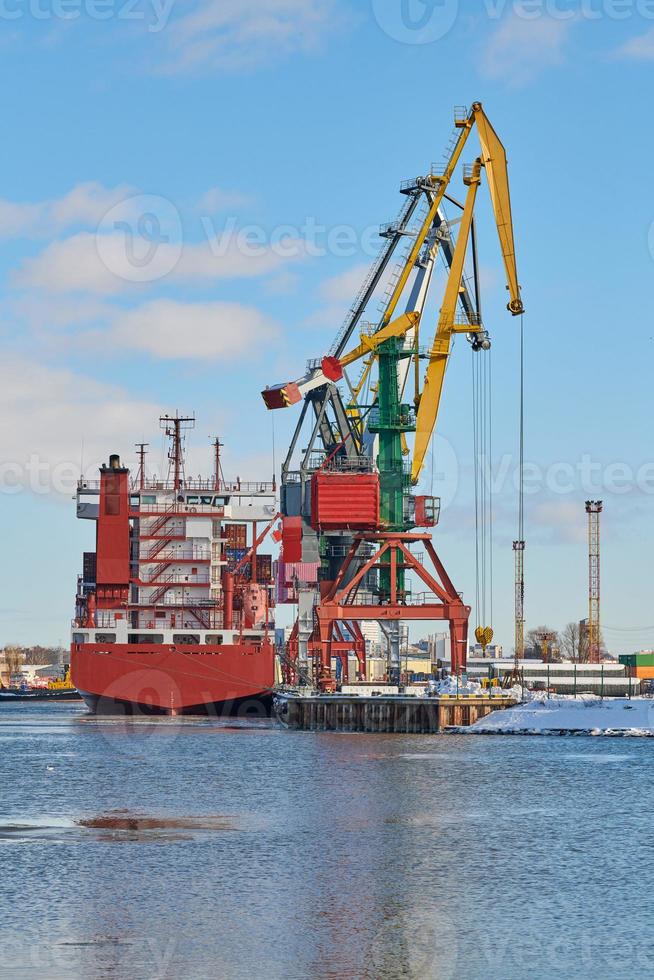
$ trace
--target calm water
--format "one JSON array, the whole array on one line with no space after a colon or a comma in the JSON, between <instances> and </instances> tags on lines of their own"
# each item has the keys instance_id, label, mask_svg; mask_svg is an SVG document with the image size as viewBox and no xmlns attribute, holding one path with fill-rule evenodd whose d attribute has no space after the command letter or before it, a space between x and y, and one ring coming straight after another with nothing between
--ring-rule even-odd
<instances>
[{"instance_id":1,"label":"calm water","mask_svg":"<svg viewBox=\"0 0 654 980\"><path fill-rule=\"evenodd\" d=\"M314 735L279 731L274 726L233 730L212 720L97 721L78 705L0 707L0 856L2 875L0 978L22 978L144 978L454 978L458 980L576 978L623 980L654 976L651 900L654 890L652 741L633 739ZM102 830L80 827L75 821L119 810L152 817L205 817L208 829Z\"/></svg>"}]
</instances>

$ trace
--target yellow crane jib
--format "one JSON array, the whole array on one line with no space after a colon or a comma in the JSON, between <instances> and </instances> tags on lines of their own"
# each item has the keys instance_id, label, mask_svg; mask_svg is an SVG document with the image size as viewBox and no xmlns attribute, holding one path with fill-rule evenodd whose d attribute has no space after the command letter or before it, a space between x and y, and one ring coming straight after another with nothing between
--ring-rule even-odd
<instances>
[{"instance_id":1,"label":"yellow crane jib","mask_svg":"<svg viewBox=\"0 0 654 980\"><path fill-rule=\"evenodd\" d=\"M507 279L507 286L510 296L508 308L513 315L524 313L517 273L506 152L483 109L482 102L475 102L467 118L457 119L456 126L461 131L442 175L431 175L429 179L433 186L431 205L411 249L391 295L381 324L382 328L390 322L446 194L450 182L455 172L468 138L474 126L478 128L482 152L482 164L486 168L493 207Z\"/></svg>"},{"instance_id":2,"label":"yellow crane jib","mask_svg":"<svg viewBox=\"0 0 654 980\"><path fill-rule=\"evenodd\" d=\"M479 158L464 178L468 190L439 318L437 329L429 355L429 361L418 407L411 478L414 485L418 483L438 415L447 365L451 351L452 337L457 332L473 333L482 331L481 323L457 322L456 317L468 244L470 237L477 191L480 183L481 163Z\"/></svg>"},{"instance_id":3,"label":"yellow crane jib","mask_svg":"<svg viewBox=\"0 0 654 980\"><path fill-rule=\"evenodd\" d=\"M421 313L413 311L402 315L381 329L370 335L361 334L359 346L339 360L343 369L361 358L376 351L380 345L388 339L401 337L419 324Z\"/></svg>"},{"instance_id":4,"label":"yellow crane jib","mask_svg":"<svg viewBox=\"0 0 654 980\"><path fill-rule=\"evenodd\" d=\"M509 186L506 151L484 111L481 102L473 103L472 110L477 127L482 148L482 161L487 173L489 188L505 269L510 300L507 308L514 315L520 315L524 310L517 273L512 215Z\"/></svg>"}]
</instances>

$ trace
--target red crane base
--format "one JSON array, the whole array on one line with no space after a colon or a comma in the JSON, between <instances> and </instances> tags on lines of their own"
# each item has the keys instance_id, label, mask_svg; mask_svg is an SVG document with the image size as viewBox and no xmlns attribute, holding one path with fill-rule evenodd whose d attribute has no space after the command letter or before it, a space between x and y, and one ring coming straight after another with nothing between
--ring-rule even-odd
<instances>
[{"instance_id":1,"label":"red crane base","mask_svg":"<svg viewBox=\"0 0 654 980\"><path fill-rule=\"evenodd\" d=\"M468 625L471 608L465 605L453 585L433 546L430 535L393 532L357 534L335 582L325 584L328 588L316 610L317 628L314 641L320 641L318 684L320 690L327 692L335 690L335 681L332 675L332 657L337 655L336 645L342 640L339 623L356 625L360 621L448 621L450 632L452 673L458 673L466 668ZM389 599L382 604L362 604L358 597L358 591L367 574L375 567L383 567L389 577ZM399 570L414 572L427 588L427 592L416 602L401 589L398 577ZM348 582L348 575L363 543L376 545L376 549ZM417 542L422 543L434 569L432 574L407 547Z\"/></svg>"}]
</instances>

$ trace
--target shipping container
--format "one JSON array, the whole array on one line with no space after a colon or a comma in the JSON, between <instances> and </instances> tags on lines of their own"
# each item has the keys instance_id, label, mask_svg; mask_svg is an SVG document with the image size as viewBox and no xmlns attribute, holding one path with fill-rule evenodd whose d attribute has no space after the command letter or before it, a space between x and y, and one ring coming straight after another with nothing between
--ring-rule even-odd
<instances>
[{"instance_id":1,"label":"shipping container","mask_svg":"<svg viewBox=\"0 0 654 980\"><path fill-rule=\"evenodd\" d=\"M643 652L639 653L619 656L619 662L623 665L629 667L654 667L654 652Z\"/></svg>"},{"instance_id":2,"label":"shipping container","mask_svg":"<svg viewBox=\"0 0 654 980\"><path fill-rule=\"evenodd\" d=\"M365 473L334 473L319 471L312 478L311 512L313 528L318 531L333 530L377 530L380 525L380 488L378 475Z\"/></svg>"},{"instance_id":3,"label":"shipping container","mask_svg":"<svg viewBox=\"0 0 654 980\"><path fill-rule=\"evenodd\" d=\"M298 562L302 560L302 517L287 517L283 517L282 532L282 546L283 560L286 564Z\"/></svg>"},{"instance_id":4,"label":"shipping container","mask_svg":"<svg viewBox=\"0 0 654 980\"><path fill-rule=\"evenodd\" d=\"M287 563L281 560L275 562L273 567L275 576L277 599L278 603L293 603L298 601L297 587L316 585L318 578L320 564L307 562Z\"/></svg>"},{"instance_id":5,"label":"shipping container","mask_svg":"<svg viewBox=\"0 0 654 980\"><path fill-rule=\"evenodd\" d=\"M257 555L256 565L257 567L257 572L256 576L257 582L264 584L269 584L272 580L272 555L262 554L264 555Z\"/></svg>"},{"instance_id":6,"label":"shipping container","mask_svg":"<svg viewBox=\"0 0 654 980\"><path fill-rule=\"evenodd\" d=\"M226 539L228 548L239 549L243 549L247 547L247 524L232 524L224 523L222 526L222 536Z\"/></svg>"},{"instance_id":7,"label":"shipping container","mask_svg":"<svg viewBox=\"0 0 654 980\"><path fill-rule=\"evenodd\" d=\"M232 548L228 547L226 550L226 557L228 570L232 571L242 560L248 553L248 548Z\"/></svg>"}]
</instances>

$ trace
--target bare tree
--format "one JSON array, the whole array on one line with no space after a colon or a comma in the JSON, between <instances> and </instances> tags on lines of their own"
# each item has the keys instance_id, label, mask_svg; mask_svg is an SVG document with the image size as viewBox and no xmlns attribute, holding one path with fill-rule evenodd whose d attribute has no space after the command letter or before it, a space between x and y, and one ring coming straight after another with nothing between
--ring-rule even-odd
<instances>
[{"instance_id":1,"label":"bare tree","mask_svg":"<svg viewBox=\"0 0 654 980\"><path fill-rule=\"evenodd\" d=\"M546 659L557 655L561 645L559 635L557 631L548 626L543 625L528 631L526 637L525 646L532 649L537 656Z\"/></svg>"},{"instance_id":2,"label":"bare tree","mask_svg":"<svg viewBox=\"0 0 654 980\"><path fill-rule=\"evenodd\" d=\"M561 646L567 658L575 662L580 662L582 659L581 653L582 641L582 634L579 623L574 621L567 624L561 634Z\"/></svg>"},{"instance_id":3,"label":"bare tree","mask_svg":"<svg viewBox=\"0 0 654 980\"><path fill-rule=\"evenodd\" d=\"M7 666L7 671L11 681L11 676L19 672L24 662L23 653L22 649L18 646L8 645L3 649L3 656Z\"/></svg>"},{"instance_id":4,"label":"bare tree","mask_svg":"<svg viewBox=\"0 0 654 980\"><path fill-rule=\"evenodd\" d=\"M587 663L589 654L588 645L588 632L587 619L579 623L573 622L567 624L561 636L561 640L563 648L567 656L572 660L579 663ZM600 656L603 657L607 655L607 650L602 631L600 630L599 642L600 646Z\"/></svg>"},{"instance_id":5,"label":"bare tree","mask_svg":"<svg viewBox=\"0 0 654 980\"><path fill-rule=\"evenodd\" d=\"M45 647L37 645L38 646L23 648L24 662L25 664L38 666L49 665L53 663L63 663L66 656L66 651L60 647Z\"/></svg>"}]
</instances>

